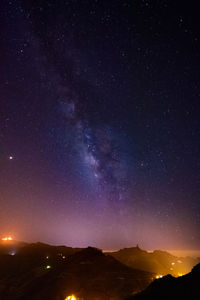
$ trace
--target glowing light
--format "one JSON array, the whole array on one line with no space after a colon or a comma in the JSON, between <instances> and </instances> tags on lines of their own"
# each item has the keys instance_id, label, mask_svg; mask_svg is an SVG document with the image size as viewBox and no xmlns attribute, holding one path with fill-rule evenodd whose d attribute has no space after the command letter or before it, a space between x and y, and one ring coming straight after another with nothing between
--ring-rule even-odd
<instances>
[{"instance_id":1,"label":"glowing light","mask_svg":"<svg viewBox=\"0 0 200 300\"><path fill-rule=\"evenodd\" d=\"M184 275L185 274L179 273L178 272L178 277L180 277Z\"/></svg>"},{"instance_id":2,"label":"glowing light","mask_svg":"<svg viewBox=\"0 0 200 300\"><path fill-rule=\"evenodd\" d=\"M69 295L71 296L68 296L64 299L67 300L77 300L77 298L73 295Z\"/></svg>"},{"instance_id":3,"label":"glowing light","mask_svg":"<svg viewBox=\"0 0 200 300\"><path fill-rule=\"evenodd\" d=\"M13 160L13 156L9 156L9 160Z\"/></svg>"},{"instance_id":4,"label":"glowing light","mask_svg":"<svg viewBox=\"0 0 200 300\"><path fill-rule=\"evenodd\" d=\"M171 265L175 265L175 262L172 262Z\"/></svg>"},{"instance_id":5,"label":"glowing light","mask_svg":"<svg viewBox=\"0 0 200 300\"><path fill-rule=\"evenodd\" d=\"M5 236L7 237L3 237L2 240L3 241L12 241L14 239L10 236Z\"/></svg>"},{"instance_id":6,"label":"glowing light","mask_svg":"<svg viewBox=\"0 0 200 300\"><path fill-rule=\"evenodd\" d=\"M164 276L162 275L156 275L156 279L162 278Z\"/></svg>"},{"instance_id":7,"label":"glowing light","mask_svg":"<svg viewBox=\"0 0 200 300\"><path fill-rule=\"evenodd\" d=\"M177 260L178 263L182 263L182 261L181 260Z\"/></svg>"},{"instance_id":8,"label":"glowing light","mask_svg":"<svg viewBox=\"0 0 200 300\"><path fill-rule=\"evenodd\" d=\"M50 269L51 267L52 266L48 265L47 264L46 269Z\"/></svg>"}]
</instances>

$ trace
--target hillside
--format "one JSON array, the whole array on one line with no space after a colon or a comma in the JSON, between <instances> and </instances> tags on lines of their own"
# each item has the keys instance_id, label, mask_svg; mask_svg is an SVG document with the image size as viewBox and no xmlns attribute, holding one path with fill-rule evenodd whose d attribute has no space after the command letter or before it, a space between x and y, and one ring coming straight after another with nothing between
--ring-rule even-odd
<instances>
[{"instance_id":1,"label":"hillside","mask_svg":"<svg viewBox=\"0 0 200 300\"><path fill-rule=\"evenodd\" d=\"M165 275L170 274L174 276L179 276L187 273L191 271L192 267L193 267L200 262L200 258L184 257L177 257L165 251L156 250L152 252L148 252L141 249L137 246L138 247L126 248L122 249L118 251L109 253L112 256L118 260L122 263L130 267L151 272L158 274Z\"/></svg>"},{"instance_id":2,"label":"hillside","mask_svg":"<svg viewBox=\"0 0 200 300\"><path fill-rule=\"evenodd\" d=\"M200 264L196 265L190 273L185 275L181 277L175 278L170 275L168 275L160 279L158 279L152 282L147 289L140 293L127 299L129 300L158 300L163 299L161 300L179 299L184 300L188 299L192 300L199 299L200 274Z\"/></svg>"},{"instance_id":3,"label":"hillside","mask_svg":"<svg viewBox=\"0 0 200 300\"><path fill-rule=\"evenodd\" d=\"M15 254L6 254L5 251L11 249L8 247L14 247L14 243L6 246L1 245L0 264L0 300L9 299L22 300L28 299L33 300L38 299L63 300L67 296L73 294L80 299L94 300L95 299L122 299L133 293L139 292L148 286L151 281L155 278L155 274L143 271L133 269L124 265L109 255L105 255L99 250L91 247L84 249L76 249L65 247L61 247L49 246L41 243L31 244L18 244L17 250Z\"/></svg>"}]
</instances>

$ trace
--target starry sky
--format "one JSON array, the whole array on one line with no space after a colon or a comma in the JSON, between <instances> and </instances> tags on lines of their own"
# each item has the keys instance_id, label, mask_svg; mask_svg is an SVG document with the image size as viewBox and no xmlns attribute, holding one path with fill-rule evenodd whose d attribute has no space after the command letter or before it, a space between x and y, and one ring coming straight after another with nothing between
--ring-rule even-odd
<instances>
[{"instance_id":1,"label":"starry sky","mask_svg":"<svg viewBox=\"0 0 200 300\"><path fill-rule=\"evenodd\" d=\"M0 4L0 51L1 55L0 96L0 234L11 234L18 240L37 241L81 247L90 245L106 249L134 246L138 244L145 249L198 249L200 245L200 93L200 34L199 13L196 1L105 0L2 0Z\"/></svg>"}]
</instances>

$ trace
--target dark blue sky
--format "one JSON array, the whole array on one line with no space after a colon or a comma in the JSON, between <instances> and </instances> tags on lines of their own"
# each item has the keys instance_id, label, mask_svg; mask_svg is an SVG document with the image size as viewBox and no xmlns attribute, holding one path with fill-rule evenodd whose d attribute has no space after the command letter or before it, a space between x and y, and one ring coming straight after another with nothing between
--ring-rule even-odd
<instances>
[{"instance_id":1,"label":"dark blue sky","mask_svg":"<svg viewBox=\"0 0 200 300\"><path fill-rule=\"evenodd\" d=\"M19 239L44 241L75 246L92 245L105 248L114 248L139 244L148 248L186 249L199 247L200 209L199 199L200 163L199 149L200 143L200 103L199 69L200 57L199 17L194 3L164 1L58 1L48 0L12 1L1 1L1 73L0 77L1 107L0 158L1 162L0 185L0 227L3 233L13 234Z\"/></svg>"}]
</instances>

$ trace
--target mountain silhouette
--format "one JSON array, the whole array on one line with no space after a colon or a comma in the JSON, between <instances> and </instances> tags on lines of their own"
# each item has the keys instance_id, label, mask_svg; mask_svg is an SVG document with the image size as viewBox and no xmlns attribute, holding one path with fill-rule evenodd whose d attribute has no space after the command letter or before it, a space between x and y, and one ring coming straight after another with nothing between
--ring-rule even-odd
<instances>
[{"instance_id":1,"label":"mountain silhouette","mask_svg":"<svg viewBox=\"0 0 200 300\"><path fill-rule=\"evenodd\" d=\"M193 300L200 299L199 293L200 279L200 264L199 264L193 268L191 272L183 276L176 278L170 275L165 276L161 279L157 279L150 284L144 291L138 294L126 299L129 300L171 300L169 299Z\"/></svg>"},{"instance_id":2,"label":"mountain silhouette","mask_svg":"<svg viewBox=\"0 0 200 300\"><path fill-rule=\"evenodd\" d=\"M90 247L83 249L75 249L63 246L59 247L46 245L41 243L31 244L16 244L15 255L10 254L5 252L14 248L15 243L11 243L5 247L1 244L0 259L0 300L6 300L10 299L19 300L42 300L46 299L55 300L63 300L69 295L74 294L80 299L94 300L103 299L123 299L132 293L136 293L141 291L149 285L156 276L152 273L133 269L124 265L109 255L105 255L98 249Z\"/></svg>"},{"instance_id":3,"label":"mountain silhouette","mask_svg":"<svg viewBox=\"0 0 200 300\"><path fill-rule=\"evenodd\" d=\"M177 257L165 251L156 250L152 252L148 252L141 249L137 246L138 247L127 248L121 249L121 250L109 253L112 256L118 260L122 263L130 267L155 273L165 275L170 274L174 276L185 274L191 271L194 266L200 262L200 258L184 257Z\"/></svg>"}]
</instances>

